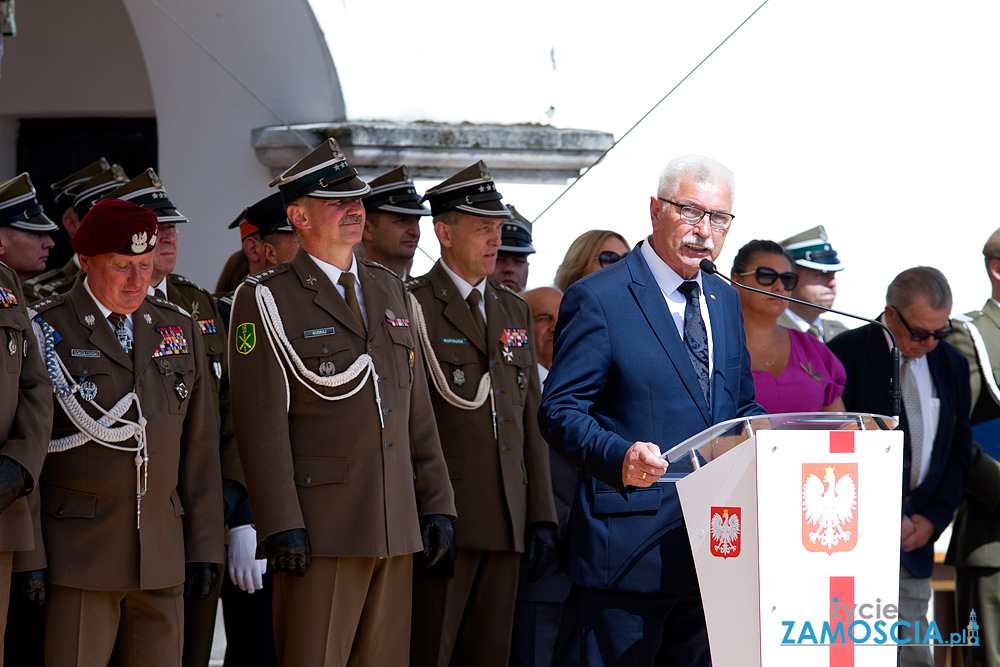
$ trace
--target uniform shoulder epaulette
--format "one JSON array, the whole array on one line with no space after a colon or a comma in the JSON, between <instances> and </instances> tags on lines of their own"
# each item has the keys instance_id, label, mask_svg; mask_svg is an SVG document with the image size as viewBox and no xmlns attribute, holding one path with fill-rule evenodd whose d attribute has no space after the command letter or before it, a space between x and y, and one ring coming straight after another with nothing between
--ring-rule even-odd
<instances>
[{"instance_id":1,"label":"uniform shoulder epaulette","mask_svg":"<svg viewBox=\"0 0 1000 667\"><path fill-rule=\"evenodd\" d=\"M517 293L501 282L496 280L491 279L489 282L492 287L498 291L504 292L519 299L523 301L523 298Z\"/></svg>"},{"instance_id":2,"label":"uniform shoulder epaulette","mask_svg":"<svg viewBox=\"0 0 1000 667\"><path fill-rule=\"evenodd\" d=\"M421 276L419 277L411 278L404 282L404 284L407 290L410 290L429 284L428 276Z\"/></svg>"},{"instance_id":3,"label":"uniform shoulder epaulette","mask_svg":"<svg viewBox=\"0 0 1000 667\"><path fill-rule=\"evenodd\" d=\"M31 305L31 309L35 310L35 314L40 314L58 305L61 305L64 301L64 296L57 294L32 304Z\"/></svg>"},{"instance_id":4,"label":"uniform shoulder epaulette","mask_svg":"<svg viewBox=\"0 0 1000 667\"><path fill-rule=\"evenodd\" d=\"M189 317L191 316L188 312L178 305L171 301L154 296L147 297L149 301L158 306L170 309Z\"/></svg>"},{"instance_id":5,"label":"uniform shoulder epaulette","mask_svg":"<svg viewBox=\"0 0 1000 667\"><path fill-rule=\"evenodd\" d=\"M955 315L954 319L960 322L971 322L977 317L982 315L982 311L969 312L971 313Z\"/></svg>"},{"instance_id":6,"label":"uniform shoulder epaulette","mask_svg":"<svg viewBox=\"0 0 1000 667\"><path fill-rule=\"evenodd\" d=\"M373 267L381 269L390 274L394 277L398 279L399 277L396 273L387 267L379 263L369 259L361 257L357 257L359 263L368 267Z\"/></svg>"},{"instance_id":7,"label":"uniform shoulder epaulette","mask_svg":"<svg viewBox=\"0 0 1000 667\"><path fill-rule=\"evenodd\" d=\"M218 303L224 303L230 306L232 306L234 302L234 292L230 292L220 296L216 299Z\"/></svg>"},{"instance_id":8,"label":"uniform shoulder epaulette","mask_svg":"<svg viewBox=\"0 0 1000 667\"><path fill-rule=\"evenodd\" d=\"M172 273L167 276L168 281L174 284L180 284L193 286L201 289L201 286L184 276L176 273Z\"/></svg>"},{"instance_id":9,"label":"uniform shoulder epaulette","mask_svg":"<svg viewBox=\"0 0 1000 667\"><path fill-rule=\"evenodd\" d=\"M290 268L290 263L286 262L275 266L259 273L248 276L244 281L252 286L265 281L276 275L287 272Z\"/></svg>"},{"instance_id":10,"label":"uniform shoulder epaulette","mask_svg":"<svg viewBox=\"0 0 1000 667\"><path fill-rule=\"evenodd\" d=\"M54 278L61 276L62 271L61 267L56 269L51 269L43 272L30 278L23 283L26 285L36 286L45 284Z\"/></svg>"},{"instance_id":11,"label":"uniform shoulder epaulette","mask_svg":"<svg viewBox=\"0 0 1000 667\"><path fill-rule=\"evenodd\" d=\"M175 286L193 289L201 293L212 302L215 299L209 291L195 282L185 277L178 274L168 274L167 279L169 281Z\"/></svg>"}]
</instances>

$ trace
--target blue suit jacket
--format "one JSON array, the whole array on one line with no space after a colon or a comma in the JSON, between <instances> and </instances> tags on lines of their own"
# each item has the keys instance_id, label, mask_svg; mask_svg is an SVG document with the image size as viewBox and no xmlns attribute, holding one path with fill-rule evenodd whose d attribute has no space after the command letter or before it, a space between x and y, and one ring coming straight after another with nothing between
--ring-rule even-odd
<instances>
[{"instance_id":1,"label":"blue suit jacket","mask_svg":"<svg viewBox=\"0 0 1000 667\"><path fill-rule=\"evenodd\" d=\"M921 514L935 525L935 535L924 547L901 555L901 563L913 577L931 577L933 566L933 542L951 521L960 502L971 451L969 370L965 358L943 340L927 356L930 373L940 401L940 416L929 468L924 481L914 489L910 489L911 444L905 411L901 418L901 428L904 434L904 460L902 474L902 511L904 515ZM829 343L829 347L845 366L847 381L843 397L846 409L850 411L889 414L890 353L883 331L873 324L840 334Z\"/></svg>"},{"instance_id":2,"label":"blue suit jacket","mask_svg":"<svg viewBox=\"0 0 1000 667\"><path fill-rule=\"evenodd\" d=\"M714 361L710 407L705 400L687 352L659 288L640 252L634 250L625 260L593 274L570 287L561 304L553 360L539 412L539 424L546 440L582 469L571 520L569 540L569 576L575 583L600 589L677 594L698 586L675 485L663 482L623 494L622 465L627 450L636 441L654 442L664 451L717 422L748 414L765 413L754 400L754 388L738 297L734 289L715 276L702 275L711 323ZM672 464L668 473L691 471L689 461Z\"/></svg>"}]
</instances>

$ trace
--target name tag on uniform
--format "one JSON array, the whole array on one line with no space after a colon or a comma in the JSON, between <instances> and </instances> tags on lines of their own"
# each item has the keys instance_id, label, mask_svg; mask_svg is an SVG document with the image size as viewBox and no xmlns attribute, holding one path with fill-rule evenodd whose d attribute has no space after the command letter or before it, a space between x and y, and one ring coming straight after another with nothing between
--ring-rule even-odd
<instances>
[{"instance_id":1,"label":"name tag on uniform","mask_svg":"<svg viewBox=\"0 0 1000 667\"><path fill-rule=\"evenodd\" d=\"M462 345L467 344L467 339L463 338L445 338L444 337L440 338L440 344L458 344Z\"/></svg>"},{"instance_id":2,"label":"name tag on uniform","mask_svg":"<svg viewBox=\"0 0 1000 667\"><path fill-rule=\"evenodd\" d=\"M82 349L71 349L71 357L95 358L99 358L101 354L99 350Z\"/></svg>"},{"instance_id":3,"label":"name tag on uniform","mask_svg":"<svg viewBox=\"0 0 1000 667\"><path fill-rule=\"evenodd\" d=\"M335 333L335 327L328 327L327 328L323 328L304 331L303 336L306 338L310 338L328 335L331 335Z\"/></svg>"}]
</instances>

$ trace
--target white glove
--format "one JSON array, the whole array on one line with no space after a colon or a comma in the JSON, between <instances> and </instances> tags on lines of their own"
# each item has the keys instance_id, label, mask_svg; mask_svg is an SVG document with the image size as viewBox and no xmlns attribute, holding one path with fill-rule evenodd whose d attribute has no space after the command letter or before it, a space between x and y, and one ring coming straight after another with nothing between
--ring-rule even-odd
<instances>
[{"instance_id":1,"label":"white glove","mask_svg":"<svg viewBox=\"0 0 1000 667\"><path fill-rule=\"evenodd\" d=\"M244 591L251 594L263 588L262 576L266 570L267 563L266 559L256 560L255 555L257 543L255 528L250 524L234 527L229 530L228 561L228 573L232 583Z\"/></svg>"}]
</instances>

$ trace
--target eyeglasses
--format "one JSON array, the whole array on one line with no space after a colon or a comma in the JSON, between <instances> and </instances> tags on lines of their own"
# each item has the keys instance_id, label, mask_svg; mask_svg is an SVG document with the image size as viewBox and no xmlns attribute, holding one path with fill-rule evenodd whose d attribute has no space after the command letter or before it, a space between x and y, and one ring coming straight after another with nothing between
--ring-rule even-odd
<instances>
[{"instance_id":1,"label":"eyeglasses","mask_svg":"<svg viewBox=\"0 0 1000 667\"><path fill-rule=\"evenodd\" d=\"M915 342L922 342L932 337L937 340L944 339L954 331L950 321L945 328L930 332L922 331L914 332L904 318L899 310L893 307L893 311L910 334L910 339Z\"/></svg>"},{"instance_id":2,"label":"eyeglasses","mask_svg":"<svg viewBox=\"0 0 1000 667\"><path fill-rule=\"evenodd\" d=\"M768 267L757 267L755 270L736 274L740 276L754 275L756 281L763 286L768 286L772 285L780 278L782 285L786 291L793 291L798 282L798 275L793 272L778 273L776 270Z\"/></svg>"},{"instance_id":3,"label":"eyeglasses","mask_svg":"<svg viewBox=\"0 0 1000 667\"><path fill-rule=\"evenodd\" d=\"M625 258L628 254L628 252L621 254L611 251L601 251L597 258L602 268L609 266Z\"/></svg>"},{"instance_id":4,"label":"eyeglasses","mask_svg":"<svg viewBox=\"0 0 1000 667\"><path fill-rule=\"evenodd\" d=\"M732 213L707 211L698 207L688 204L681 204L665 199L661 197L657 197L659 200L672 205L679 209L681 219L691 225L697 225L707 215L709 216L710 224L712 228L718 231L723 231L729 228L735 216Z\"/></svg>"}]
</instances>

